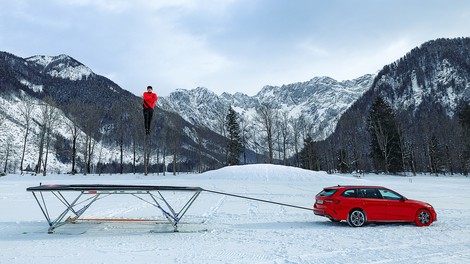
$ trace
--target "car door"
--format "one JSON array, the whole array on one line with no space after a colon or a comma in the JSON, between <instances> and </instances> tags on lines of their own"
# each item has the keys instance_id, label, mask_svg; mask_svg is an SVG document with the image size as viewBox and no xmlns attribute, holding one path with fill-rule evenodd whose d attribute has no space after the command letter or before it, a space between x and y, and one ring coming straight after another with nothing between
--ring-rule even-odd
<instances>
[{"instance_id":1,"label":"car door","mask_svg":"<svg viewBox=\"0 0 470 264\"><path fill-rule=\"evenodd\" d=\"M360 197L360 203L361 208L365 211L368 221L383 220L386 216L386 206L377 188L359 188L358 191L358 197Z\"/></svg>"},{"instance_id":2,"label":"car door","mask_svg":"<svg viewBox=\"0 0 470 264\"><path fill-rule=\"evenodd\" d=\"M406 198L395 192L387 189L378 189L386 205L386 219L383 220L396 221L407 221L412 220L413 216L413 208L407 203Z\"/></svg>"}]
</instances>

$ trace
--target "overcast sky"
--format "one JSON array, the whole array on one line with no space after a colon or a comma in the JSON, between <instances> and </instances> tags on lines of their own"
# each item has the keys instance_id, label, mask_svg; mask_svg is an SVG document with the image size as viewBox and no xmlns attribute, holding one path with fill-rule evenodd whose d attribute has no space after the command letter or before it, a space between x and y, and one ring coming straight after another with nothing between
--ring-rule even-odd
<instances>
[{"instance_id":1,"label":"overcast sky","mask_svg":"<svg viewBox=\"0 0 470 264\"><path fill-rule=\"evenodd\" d=\"M108 77L123 88L140 96L147 85L152 85L157 94L165 96L179 88L190 89L203 86L219 94L241 92L254 96L264 85L279 85L307 81L316 76L329 76L339 81L353 79L369 73L375 73L385 65L397 60L413 48L429 40L439 38L470 37L470 1L462 0L146 0L0 0L0 50L9 52L21 57L67 54L89 67L96 73Z\"/></svg>"}]
</instances>

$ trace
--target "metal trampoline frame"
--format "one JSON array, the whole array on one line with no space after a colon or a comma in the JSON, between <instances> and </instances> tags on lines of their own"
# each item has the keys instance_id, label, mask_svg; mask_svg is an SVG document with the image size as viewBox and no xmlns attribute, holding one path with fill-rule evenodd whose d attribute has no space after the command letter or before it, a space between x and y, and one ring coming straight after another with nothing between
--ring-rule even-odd
<instances>
[{"instance_id":1,"label":"metal trampoline frame","mask_svg":"<svg viewBox=\"0 0 470 264\"><path fill-rule=\"evenodd\" d=\"M112 195L130 195L151 205L157 208L162 212L166 219L174 228L174 232L178 232L178 225L183 217L197 198L203 189L199 187L159 186L139 185L116 185L84 184L76 185L42 185L34 187L30 187L25 190L32 192L32 193L47 221L49 225L48 233L54 233L55 229L69 223L75 223L87 210L91 205L97 201ZM179 211L175 211L168 201L161 192L169 192L192 192L194 193ZM50 193L60 201L65 206L65 210L56 217L50 215L46 202L45 193ZM78 194L72 198L66 198L62 192L75 192ZM84 206L79 208L80 204Z\"/></svg>"}]
</instances>

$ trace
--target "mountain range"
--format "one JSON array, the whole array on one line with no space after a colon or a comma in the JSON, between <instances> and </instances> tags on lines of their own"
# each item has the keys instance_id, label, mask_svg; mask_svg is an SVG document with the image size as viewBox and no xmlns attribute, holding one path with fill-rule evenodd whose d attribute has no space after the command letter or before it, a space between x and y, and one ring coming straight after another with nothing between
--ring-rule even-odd
<instances>
[{"instance_id":1,"label":"mountain range","mask_svg":"<svg viewBox=\"0 0 470 264\"><path fill-rule=\"evenodd\" d=\"M264 103L281 112L286 112L290 118L298 118L301 114L312 123L312 128L315 132L315 140L325 139L332 133L340 116L370 88L374 79L374 75L368 74L353 80L339 82L329 77L315 77L309 81L277 86L265 86L254 96L238 93L232 94L224 93L219 96L202 86L192 90L178 90L172 93L167 97L161 99L159 104L163 109L178 113L186 120L191 123L207 127L212 130L220 133L220 122L224 120L229 107L248 118L253 119L258 107Z\"/></svg>"},{"instance_id":2,"label":"mountain range","mask_svg":"<svg viewBox=\"0 0 470 264\"><path fill-rule=\"evenodd\" d=\"M284 115L291 120L301 119L308 123L308 128L315 141L324 141L338 135L338 127L347 127L346 123L358 115L365 117L375 97L382 96L400 113L406 113L415 118L432 118L433 111L428 110L439 108L448 116L454 116L460 102L470 102L470 38L440 39L427 42L412 50L402 58L388 65L375 74L367 74L353 80L337 81L329 77L315 77L308 81L276 86L264 86L254 97L239 93L218 95L203 87L187 90L181 89L159 99L156 121L156 149L153 163L169 163L176 158L178 163L187 164L187 169L195 169L195 164L204 161L206 169L223 166L227 141L223 125L228 108L232 107L244 121L250 124L247 128L257 131L248 147L248 162L266 162L266 143L263 139L263 130L257 125L256 117L260 105L267 104L280 116ZM4 151L0 155L0 161L7 159L6 146L11 150L8 156L10 172L17 168L23 142L24 124L18 107L28 98L36 106L45 105L45 98L52 98L59 112L62 125L57 125L53 132L70 145L70 130L66 124L75 115L68 106L74 104L99 106L101 119L100 138L95 138L102 151L100 162L108 164L116 163L120 154L118 144L123 143L124 163L131 164L137 158L137 164L142 162L139 145L134 143L139 133L118 133L118 122L125 116L136 116L140 114L140 98L121 88L112 81L95 73L85 65L66 55L22 58L6 52L0 52L0 114L1 124L0 145ZM40 125L40 110L38 106L34 113L32 133L28 141L25 160L32 165L36 162ZM61 153L56 147L52 152L51 168L66 172L69 166L68 162L62 162L60 157L71 153ZM178 157L170 154L170 135L179 135ZM293 143L291 138L290 144L297 144L288 151L290 157L295 154L294 148L302 148L302 141ZM116 111L116 105L124 105L128 112ZM280 160L282 147L278 146L277 154ZM85 125L81 124L82 139ZM93 159L97 162L98 156L95 152Z\"/></svg>"}]
</instances>

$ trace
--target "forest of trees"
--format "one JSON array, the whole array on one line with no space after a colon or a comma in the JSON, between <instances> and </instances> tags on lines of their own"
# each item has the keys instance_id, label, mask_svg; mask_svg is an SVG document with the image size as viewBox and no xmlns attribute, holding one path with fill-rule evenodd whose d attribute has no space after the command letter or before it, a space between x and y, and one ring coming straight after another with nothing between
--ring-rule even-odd
<instances>
[{"instance_id":1,"label":"forest of trees","mask_svg":"<svg viewBox=\"0 0 470 264\"><path fill-rule=\"evenodd\" d=\"M367 117L359 114L353 109L342 118L344 122L340 122L334 134L325 141L309 143L309 148L316 149L315 156L307 156L312 151L304 148L300 156L315 160L319 165L315 169L333 172L368 172L417 175L415 173L447 174L461 173L467 176L470 168L470 135L469 131L470 105L463 102L454 116L450 117L436 105L431 119L411 117L409 113L396 113L390 105L382 98L378 97L370 109Z\"/></svg>"}]
</instances>

